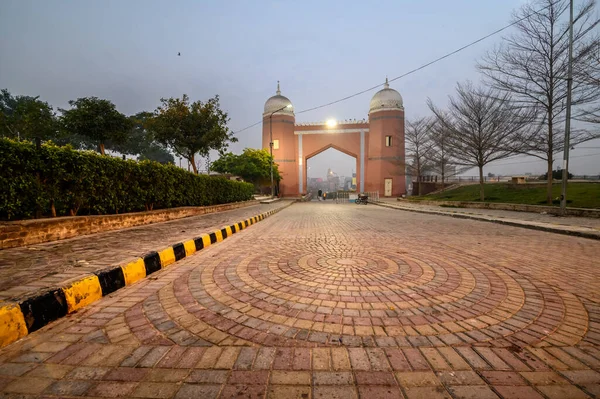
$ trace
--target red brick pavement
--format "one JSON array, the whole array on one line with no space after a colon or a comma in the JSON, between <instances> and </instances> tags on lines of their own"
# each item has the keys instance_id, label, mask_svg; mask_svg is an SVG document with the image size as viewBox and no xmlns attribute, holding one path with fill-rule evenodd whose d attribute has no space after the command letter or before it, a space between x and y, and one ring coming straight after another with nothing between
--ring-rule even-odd
<instances>
[{"instance_id":1,"label":"red brick pavement","mask_svg":"<svg viewBox=\"0 0 600 399\"><path fill-rule=\"evenodd\" d=\"M356 207L326 203L299 203L226 241L101 300L81 312L61 319L0 351L0 387L5 396L201 398L217 397L330 398L572 398L600 396L600 281L597 270L600 242L472 221L400 212L379 207Z\"/></svg>"}]
</instances>

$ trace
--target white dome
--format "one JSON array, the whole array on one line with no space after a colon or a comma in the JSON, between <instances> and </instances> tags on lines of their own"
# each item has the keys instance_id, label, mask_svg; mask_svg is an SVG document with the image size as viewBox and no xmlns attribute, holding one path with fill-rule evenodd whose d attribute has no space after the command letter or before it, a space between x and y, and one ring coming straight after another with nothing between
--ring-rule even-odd
<instances>
[{"instance_id":1,"label":"white dome","mask_svg":"<svg viewBox=\"0 0 600 399\"><path fill-rule=\"evenodd\" d=\"M286 97L281 95L280 86L279 88L279 81L277 87L276 95L269 98L266 102L264 108L264 114L270 114L273 112L277 111L276 114L294 115L293 106L290 100Z\"/></svg>"},{"instance_id":2,"label":"white dome","mask_svg":"<svg viewBox=\"0 0 600 399\"><path fill-rule=\"evenodd\" d=\"M377 92L372 98L370 104L370 108L369 113L384 110L403 110L403 100L399 92L393 89L389 88L388 81L386 77L386 81L383 89Z\"/></svg>"}]
</instances>

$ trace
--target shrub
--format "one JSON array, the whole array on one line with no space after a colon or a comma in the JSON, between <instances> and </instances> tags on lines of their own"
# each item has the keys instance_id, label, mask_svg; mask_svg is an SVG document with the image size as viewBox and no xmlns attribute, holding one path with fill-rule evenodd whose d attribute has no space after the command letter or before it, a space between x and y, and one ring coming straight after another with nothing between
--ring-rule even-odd
<instances>
[{"instance_id":1,"label":"shrub","mask_svg":"<svg viewBox=\"0 0 600 399\"><path fill-rule=\"evenodd\" d=\"M562 178L562 169L552 170L552 179L555 180L561 180ZM539 180L547 180L548 172L545 173L539 177ZM573 174L569 172L568 173L568 179L572 179L573 178Z\"/></svg>"},{"instance_id":2,"label":"shrub","mask_svg":"<svg viewBox=\"0 0 600 399\"><path fill-rule=\"evenodd\" d=\"M252 184L228 180L224 178L193 174L173 165L166 165L151 161L122 160L88 151L78 151L68 147L59 147L50 143L44 144L38 149L32 143L0 138L0 219L9 220L30 218L36 216L58 216L84 214L110 214L187 206L206 206L252 199L254 188Z\"/></svg>"}]
</instances>

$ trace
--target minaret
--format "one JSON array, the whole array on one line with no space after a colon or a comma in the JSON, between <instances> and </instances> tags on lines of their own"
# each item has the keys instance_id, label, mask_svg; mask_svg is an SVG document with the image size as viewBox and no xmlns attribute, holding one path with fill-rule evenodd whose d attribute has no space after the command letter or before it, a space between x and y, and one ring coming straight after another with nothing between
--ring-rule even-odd
<instances>
[{"instance_id":1,"label":"minaret","mask_svg":"<svg viewBox=\"0 0 600 399\"><path fill-rule=\"evenodd\" d=\"M281 94L280 84L278 80L276 94L267 100L264 107L263 118L263 125L262 148L269 150L269 145L272 134L273 144L273 151L274 161L277 165L282 179L279 185L280 194L290 197L299 196L298 189L298 172L296 166L296 161L298 152L297 145L297 139L294 134L295 118L293 106L290 100Z\"/></svg>"},{"instance_id":2,"label":"minaret","mask_svg":"<svg viewBox=\"0 0 600 399\"><path fill-rule=\"evenodd\" d=\"M368 164L366 172L365 191L379 191L380 196L399 196L406 193L406 182L404 114L403 100L399 92L389 87L389 83L386 76L384 88L375 94L371 100L369 113Z\"/></svg>"}]
</instances>

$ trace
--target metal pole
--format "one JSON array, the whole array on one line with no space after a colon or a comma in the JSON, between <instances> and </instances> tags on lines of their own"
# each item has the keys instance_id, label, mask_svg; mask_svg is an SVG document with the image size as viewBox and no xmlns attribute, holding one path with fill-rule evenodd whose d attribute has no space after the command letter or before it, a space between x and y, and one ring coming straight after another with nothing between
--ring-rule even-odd
<instances>
[{"instance_id":1,"label":"metal pole","mask_svg":"<svg viewBox=\"0 0 600 399\"><path fill-rule=\"evenodd\" d=\"M572 74L573 52L573 0L570 0L570 12L569 35L568 67L567 86L566 113L563 159L562 180L560 208L560 214L565 216L566 210L566 206L567 200L566 196L568 176L568 165L570 141L570 125L571 113L572 91Z\"/></svg>"},{"instance_id":2,"label":"metal pole","mask_svg":"<svg viewBox=\"0 0 600 399\"><path fill-rule=\"evenodd\" d=\"M270 113L270 119L269 123L270 129L270 170L271 190L271 198L274 198L274 188L273 167L273 148L272 127L272 118L273 114L277 111Z\"/></svg>"}]
</instances>

